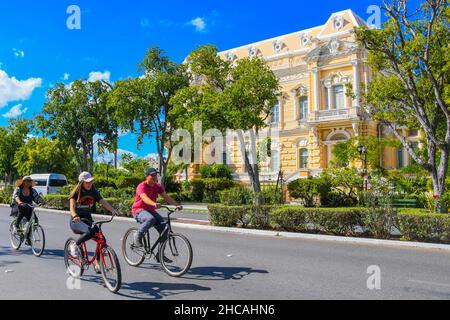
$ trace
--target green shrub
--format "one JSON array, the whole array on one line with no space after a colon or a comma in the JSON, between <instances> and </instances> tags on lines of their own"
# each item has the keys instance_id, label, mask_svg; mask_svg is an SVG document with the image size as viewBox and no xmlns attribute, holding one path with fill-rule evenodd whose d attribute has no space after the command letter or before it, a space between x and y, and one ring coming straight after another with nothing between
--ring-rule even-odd
<instances>
[{"instance_id":1,"label":"green shrub","mask_svg":"<svg viewBox=\"0 0 450 320\"><path fill-rule=\"evenodd\" d=\"M271 213L270 220L271 225L276 228L280 228L287 231L292 232L304 232L308 230L307 225L307 215L308 211L306 208L296 207L288 206L290 207L280 207L276 209Z\"/></svg>"},{"instance_id":2,"label":"green shrub","mask_svg":"<svg viewBox=\"0 0 450 320\"><path fill-rule=\"evenodd\" d=\"M131 187L120 189L116 189L110 187L104 188L98 189L103 198L119 198L125 200L134 198L135 192L135 188Z\"/></svg>"},{"instance_id":3,"label":"green shrub","mask_svg":"<svg viewBox=\"0 0 450 320\"><path fill-rule=\"evenodd\" d=\"M402 240L413 241L436 242L450 243L450 215L446 214L441 214L431 213L421 209L400 209L397 217L399 230L402 235Z\"/></svg>"},{"instance_id":4,"label":"green shrub","mask_svg":"<svg viewBox=\"0 0 450 320\"><path fill-rule=\"evenodd\" d=\"M392 231L396 224L397 210L392 206L393 198L377 192L369 192L364 195L364 200L367 211L362 221L364 229L376 238L387 239L391 237Z\"/></svg>"},{"instance_id":5,"label":"green shrub","mask_svg":"<svg viewBox=\"0 0 450 320\"><path fill-rule=\"evenodd\" d=\"M202 202L203 200L205 189L205 184L203 180L201 179L193 179L190 184L192 188L192 199L193 201Z\"/></svg>"},{"instance_id":6,"label":"green shrub","mask_svg":"<svg viewBox=\"0 0 450 320\"><path fill-rule=\"evenodd\" d=\"M282 200L282 192L275 187L271 187L271 188L264 189L258 194L259 200L259 204L264 205L270 205L281 204ZM253 198L257 197L256 196L253 192Z\"/></svg>"},{"instance_id":7,"label":"green shrub","mask_svg":"<svg viewBox=\"0 0 450 320\"><path fill-rule=\"evenodd\" d=\"M96 188L100 189L101 188L106 188L108 187L117 189L117 187L116 183L113 178L106 179L106 177L100 176L96 176L95 179L94 183L96 187Z\"/></svg>"},{"instance_id":8,"label":"green shrub","mask_svg":"<svg viewBox=\"0 0 450 320\"><path fill-rule=\"evenodd\" d=\"M49 209L60 210L69 211L70 209L69 205L70 205L69 199L69 195L48 195L44 197L45 204L46 203L44 207Z\"/></svg>"},{"instance_id":9,"label":"green shrub","mask_svg":"<svg viewBox=\"0 0 450 320\"><path fill-rule=\"evenodd\" d=\"M216 164L202 166L200 170L200 174L202 179L215 178L223 178L231 180L232 179L232 175L231 171L227 165L215 163Z\"/></svg>"},{"instance_id":10,"label":"green shrub","mask_svg":"<svg viewBox=\"0 0 450 320\"><path fill-rule=\"evenodd\" d=\"M314 207L318 205L320 198L330 192L330 187L325 179L315 178L310 178L306 179L298 179L289 183L288 186L289 194L292 198L296 199L300 199L305 207Z\"/></svg>"},{"instance_id":11,"label":"green shrub","mask_svg":"<svg viewBox=\"0 0 450 320\"><path fill-rule=\"evenodd\" d=\"M241 186L242 187L237 187L221 191L218 192L219 196L220 203L226 205L248 205L252 204L253 194L253 192L248 188Z\"/></svg>"},{"instance_id":12,"label":"green shrub","mask_svg":"<svg viewBox=\"0 0 450 320\"><path fill-rule=\"evenodd\" d=\"M237 227L240 223L244 228L249 224L252 213L252 206L228 206L220 204L208 204L209 216L211 225L225 227Z\"/></svg>"},{"instance_id":13,"label":"green shrub","mask_svg":"<svg viewBox=\"0 0 450 320\"><path fill-rule=\"evenodd\" d=\"M120 176L115 182L116 189L117 188L121 189L126 188L131 188L136 189L137 186L142 182L143 182L143 178L139 176Z\"/></svg>"}]
</instances>

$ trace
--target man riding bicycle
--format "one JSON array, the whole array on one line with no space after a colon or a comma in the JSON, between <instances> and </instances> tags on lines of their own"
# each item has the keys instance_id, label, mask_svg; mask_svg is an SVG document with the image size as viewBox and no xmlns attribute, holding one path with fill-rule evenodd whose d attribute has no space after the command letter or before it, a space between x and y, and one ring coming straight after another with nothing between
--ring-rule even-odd
<instances>
[{"instance_id":1,"label":"man riding bicycle","mask_svg":"<svg viewBox=\"0 0 450 320\"><path fill-rule=\"evenodd\" d=\"M161 205L157 201L159 195L161 195L168 204L176 206L176 210L182 210L183 208L180 204L167 194L163 186L158 181L158 170L150 167L145 168L145 174L146 180L137 186L135 201L132 207L132 215L140 225L138 233L137 233L134 241L136 247L143 247L143 243L142 241L145 234L154 226L161 236L165 228L165 223L163 217L158 214L156 210L161 208ZM162 243L165 239L163 237L161 241ZM159 254L156 255L158 260Z\"/></svg>"}]
</instances>

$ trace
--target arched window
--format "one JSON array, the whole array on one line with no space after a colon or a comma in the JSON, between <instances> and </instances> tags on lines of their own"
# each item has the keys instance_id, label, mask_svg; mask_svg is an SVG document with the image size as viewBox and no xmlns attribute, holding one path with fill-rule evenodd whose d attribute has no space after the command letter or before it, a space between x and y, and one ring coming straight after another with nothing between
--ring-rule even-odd
<instances>
[{"instance_id":1,"label":"arched window","mask_svg":"<svg viewBox=\"0 0 450 320\"><path fill-rule=\"evenodd\" d=\"M306 169L308 166L309 154L307 149L306 148L302 148L300 149L299 150L299 168L302 169Z\"/></svg>"}]
</instances>

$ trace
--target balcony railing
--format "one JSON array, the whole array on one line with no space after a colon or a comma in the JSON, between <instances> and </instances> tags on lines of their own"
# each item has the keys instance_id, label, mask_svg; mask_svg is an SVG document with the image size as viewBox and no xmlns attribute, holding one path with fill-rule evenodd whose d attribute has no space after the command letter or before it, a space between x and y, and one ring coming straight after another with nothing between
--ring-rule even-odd
<instances>
[{"instance_id":1,"label":"balcony railing","mask_svg":"<svg viewBox=\"0 0 450 320\"><path fill-rule=\"evenodd\" d=\"M322 110L315 112L315 121L327 121L336 120L349 119L354 118L358 116L358 108L354 107L353 108L341 109L336 109Z\"/></svg>"}]
</instances>

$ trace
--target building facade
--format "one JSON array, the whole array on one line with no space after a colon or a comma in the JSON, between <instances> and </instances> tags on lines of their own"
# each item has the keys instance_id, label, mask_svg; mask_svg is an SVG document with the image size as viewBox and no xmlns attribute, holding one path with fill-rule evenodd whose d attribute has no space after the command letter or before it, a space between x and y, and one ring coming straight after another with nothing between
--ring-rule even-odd
<instances>
[{"instance_id":1,"label":"building facade","mask_svg":"<svg viewBox=\"0 0 450 320\"><path fill-rule=\"evenodd\" d=\"M358 136L390 135L382 130L376 122L366 119L362 115L360 105L360 92L370 82L372 74L366 63L368 53L357 45L352 29L366 24L364 20L356 15L351 9L333 13L323 25L300 31L221 52L219 56L230 61L234 61L241 58L258 56L263 58L279 79L282 90L280 99L273 108L271 117L268 121L268 130L279 129L278 151L273 151L269 162L262 165L261 180L276 180L279 172L283 171L285 180L292 180L316 175L329 166L333 158L333 149L336 143ZM237 180L249 181L240 157L240 149L237 141L226 146L228 154L223 163L229 164ZM384 168L393 169L409 164L410 160L406 150L386 147L380 160ZM199 166L191 166L190 177L197 177ZM353 93L352 97L347 96L346 92L350 87Z\"/></svg>"}]
</instances>

